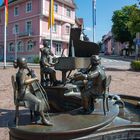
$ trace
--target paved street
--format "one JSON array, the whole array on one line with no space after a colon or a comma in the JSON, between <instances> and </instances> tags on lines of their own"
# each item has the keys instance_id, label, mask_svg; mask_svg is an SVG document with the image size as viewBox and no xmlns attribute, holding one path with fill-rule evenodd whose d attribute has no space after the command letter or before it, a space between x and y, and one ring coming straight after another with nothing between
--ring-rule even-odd
<instances>
[{"instance_id":1,"label":"paved street","mask_svg":"<svg viewBox=\"0 0 140 140\"><path fill-rule=\"evenodd\" d=\"M110 68L121 69L129 69L130 67L130 61L121 60L117 59L107 58L102 57L101 60L102 65L106 68Z\"/></svg>"}]
</instances>

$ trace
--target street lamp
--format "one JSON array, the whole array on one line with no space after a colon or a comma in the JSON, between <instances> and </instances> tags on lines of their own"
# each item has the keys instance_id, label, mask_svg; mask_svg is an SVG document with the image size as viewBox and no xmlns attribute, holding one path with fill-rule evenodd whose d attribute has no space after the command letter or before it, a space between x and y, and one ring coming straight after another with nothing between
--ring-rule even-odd
<instances>
[{"instance_id":1,"label":"street lamp","mask_svg":"<svg viewBox=\"0 0 140 140\"><path fill-rule=\"evenodd\" d=\"M135 54L135 59L138 59L139 55L139 51L140 41L140 32L137 32L136 34L136 38L135 42L136 46L135 52L136 56Z\"/></svg>"}]
</instances>

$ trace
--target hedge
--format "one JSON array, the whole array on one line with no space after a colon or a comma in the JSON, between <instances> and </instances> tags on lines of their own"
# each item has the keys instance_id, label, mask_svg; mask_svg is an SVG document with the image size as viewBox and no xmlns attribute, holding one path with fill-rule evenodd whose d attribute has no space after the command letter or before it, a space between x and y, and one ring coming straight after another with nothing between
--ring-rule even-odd
<instances>
[{"instance_id":1,"label":"hedge","mask_svg":"<svg viewBox=\"0 0 140 140\"><path fill-rule=\"evenodd\" d=\"M140 60L135 60L131 62L131 69L136 71L140 71Z\"/></svg>"},{"instance_id":2,"label":"hedge","mask_svg":"<svg viewBox=\"0 0 140 140\"><path fill-rule=\"evenodd\" d=\"M33 62L38 64L39 62L39 56L37 56L33 58Z\"/></svg>"}]
</instances>

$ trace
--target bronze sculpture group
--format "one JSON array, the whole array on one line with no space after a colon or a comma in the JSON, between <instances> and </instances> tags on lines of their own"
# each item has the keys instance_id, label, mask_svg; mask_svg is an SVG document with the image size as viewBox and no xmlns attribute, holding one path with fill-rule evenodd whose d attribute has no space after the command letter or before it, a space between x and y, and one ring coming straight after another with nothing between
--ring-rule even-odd
<instances>
[{"instance_id":1,"label":"bronze sculpture group","mask_svg":"<svg viewBox=\"0 0 140 140\"><path fill-rule=\"evenodd\" d=\"M50 64L50 57L54 57L47 43L44 41L43 43L44 47L40 49L41 53L40 64L40 76L41 78L40 83L36 76L32 76L35 74L27 67L27 63L25 58L20 57L15 61L14 62L14 68L18 68L18 72L16 74L16 80L18 84L18 86L19 100L23 100L25 103L25 107L28 107L30 110L39 112L41 119L42 124L47 125L53 125L50 121L46 119L44 111L46 113L49 109L49 103L44 94L42 98L41 98L35 94L34 85L37 82L41 88L49 83L45 84L43 84L49 81L50 83L49 87L50 86L55 86L59 83L56 79L56 74L55 69L51 68L52 64ZM102 93L104 89L103 88L102 84L106 76L103 66L101 66L100 57L97 55L92 55L90 59L90 65L87 69L82 69L69 78L67 79L71 79L73 80L72 84L75 84L80 89L81 95L81 99L82 103L81 104L83 108L81 111L85 114L90 113L94 110L94 103L96 98L98 98L95 96L99 94L97 93ZM42 96L42 93L38 93L36 94L41 94Z\"/></svg>"}]
</instances>

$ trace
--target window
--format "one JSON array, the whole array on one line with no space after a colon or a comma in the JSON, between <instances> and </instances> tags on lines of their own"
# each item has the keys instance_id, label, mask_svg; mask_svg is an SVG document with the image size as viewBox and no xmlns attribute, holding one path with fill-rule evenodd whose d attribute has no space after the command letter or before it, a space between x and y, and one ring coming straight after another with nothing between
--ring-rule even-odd
<instances>
[{"instance_id":1,"label":"window","mask_svg":"<svg viewBox=\"0 0 140 140\"><path fill-rule=\"evenodd\" d=\"M19 41L17 44L17 51L19 52L23 52L23 49L24 45L22 41Z\"/></svg>"},{"instance_id":2,"label":"window","mask_svg":"<svg viewBox=\"0 0 140 140\"><path fill-rule=\"evenodd\" d=\"M62 43L55 43L55 55L60 56L61 56L62 49L61 44Z\"/></svg>"},{"instance_id":3,"label":"window","mask_svg":"<svg viewBox=\"0 0 140 140\"><path fill-rule=\"evenodd\" d=\"M28 13L32 11L32 2L31 1L27 3L26 4L26 12Z\"/></svg>"},{"instance_id":4,"label":"window","mask_svg":"<svg viewBox=\"0 0 140 140\"><path fill-rule=\"evenodd\" d=\"M18 34L19 32L19 25L17 24L15 24L13 28L13 34Z\"/></svg>"},{"instance_id":5,"label":"window","mask_svg":"<svg viewBox=\"0 0 140 140\"><path fill-rule=\"evenodd\" d=\"M66 11L66 16L70 17L71 16L71 12L69 8L67 8Z\"/></svg>"},{"instance_id":6,"label":"window","mask_svg":"<svg viewBox=\"0 0 140 140\"><path fill-rule=\"evenodd\" d=\"M27 51L32 51L34 46L32 39L31 41L30 39L27 43Z\"/></svg>"},{"instance_id":7,"label":"window","mask_svg":"<svg viewBox=\"0 0 140 140\"><path fill-rule=\"evenodd\" d=\"M55 13L58 13L58 4L55 3L54 5L54 9Z\"/></svg>"},{"instance_id":8,"label":"window","mask_svg":"<svg viewBox=\"0 0 140 140\"><path fill-rule=\"evenodd\" d=\"M8 50L8 52L14 52L14 43L12 41L9 45Z\"/></svg>"},{"instance_id":9,"label":"window","mask_svg":"<svg viewBox=\"0 0 140 140\"><path fill-rule=\"evenodd\" d=\"M53 30L52 28L53 32L55 32L56 34L57 30L57 25L55 23L53 26Z\"/></svg>"},{"instance_id":10,"label":"window","mask_svg":"<svg viewBox=\"0 0 140 140\"><path fill-rule=\"evenodd\" d=\"M26 22L26 31L27 33L31 33L32 31L32 23L33 22L30 21Z\"/></svg>"},{"instance_id":11,"label":"window","mask_svg":"<svg viewBox=\"0 0 140 140\"><path fill-rule=\"evenodd\" d=\"M19 14L19 9L20 8L16 7L14 9L14 16L18 16Z\"/></svg>"},{"instance_id":12,"label":"window","mask_svg":"<svg viewBox=\"0 0 140 140\"><path fill-rule=\"evenodd\" d=\"M69 34L70 32L70 26L66 26L66 34Z\"/></svg>"}]
</instances>

